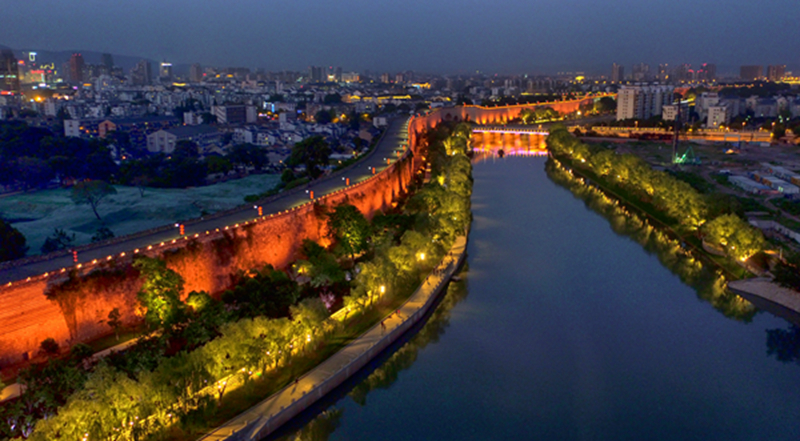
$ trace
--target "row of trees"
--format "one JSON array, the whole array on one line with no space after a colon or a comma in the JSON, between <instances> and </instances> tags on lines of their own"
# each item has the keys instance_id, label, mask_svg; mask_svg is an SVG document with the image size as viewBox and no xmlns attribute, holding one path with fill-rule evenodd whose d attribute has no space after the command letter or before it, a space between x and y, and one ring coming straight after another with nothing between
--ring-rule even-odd
<instances>
[{"instance_id":1,"label":"row of trees","mask_svg":"<svg viewBox=\"0 0 800 441\"><path fill-rule=\"evenodd\" d=\"M27 189L43 186L55 178L62 182L73 179L96 179L109 180L116 171L117 167L112 158L110 151L104 140L89 140L57 136L47 128L29 127L25 122L0 122L0 185L11 185L18 184Z\"/></svg>"},{"instance_id":2,"label":"row of trees","mask_svg":"<svg viewBox=\"0 0 800 441\"><path fill-rule=\"evenodd\" d=\"M730 256L743 261L766 248L766 242L760 231L751 226L733 213L730 205L723 203L718 199L702 194L686 183L665 172L654 170L642 159L632 154L619 154L606 148L587 145L574 138L565 128L561 127L551 131L547 139L547 146L554 156L571 161L574 166L587 170L616 188L646 204L650 205L668 218L675 227L686 233L699 234L712 244L722 246Z\"/></svg>"},{"instance_id":3,"label":"row of trees","mask_svg":"<svg viewBox=\"0 0 800 441\"><path fill-rule=\"evenodd\" d=\"M466 154L468 128L462 127L458 135L448 139L443 129L429 134L433 180L407 201L405 214L377 215L371 225L354 206L341 205L328 212L328 228L335 245L330 251L308 240L303 244L302 255L290 275L270 268L239 276L239 285L222 295L222 303L203 293L191 293L185 303L179 302L182 280L159 260L137 259L136 266L143 280L139 300L146 322L154 329L163 330L156 349L111 357L99 364L86 378L85 383L67 398L58 409L43 413L32 435L33 439L51 439L57 437L136 439L158 432L180 421L184 423L216 406L230 385L250 382L258 372L263 374L286 365L292 355L305 349L339 325L330 319L322 294L341 286L352 287L343 302L352 316L372 306L381 295L408 295L457 236L464 233L470 222L471 167ZM176 341L181 343L180 350L172 356L166 356ZM140 344L146 348L151 340Z\"/></svg>"}]
</instances>

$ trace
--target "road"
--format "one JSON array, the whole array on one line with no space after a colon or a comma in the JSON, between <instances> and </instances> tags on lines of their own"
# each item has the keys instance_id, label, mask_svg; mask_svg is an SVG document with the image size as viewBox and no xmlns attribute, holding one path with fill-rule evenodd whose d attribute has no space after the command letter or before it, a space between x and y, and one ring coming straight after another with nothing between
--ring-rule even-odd
<instances>
[{"instance_id":1,"label":"road","mask_svg":"<svg viewBox=\"0 0 800 441\"><path fill-rule=\"evenodd\" d=\"M315 198L344 188L346 183L345 179L349 177L351 186L372 176L372 167L378 173L387 167L387 158L397 159L396 151L408 146L408 128L409 118L399 118L392 121L376 147L355 165L348 169L311 183L299 190L293 190L260 203L265 216L289 209L307 202L310 197L308 192L313 191ZM131 235L129 239L106 245L100 245L78 252L79 264L102 259L165 242L181 237L177 227L142 235ZM72 254L45 260L27 263L3 270L0 274L0 285L75 266ZM252 205L219 217L201 218L185 222L185 235L191 235L248 221L259 217L256 209Z\"/></svg>"}]
</instances>

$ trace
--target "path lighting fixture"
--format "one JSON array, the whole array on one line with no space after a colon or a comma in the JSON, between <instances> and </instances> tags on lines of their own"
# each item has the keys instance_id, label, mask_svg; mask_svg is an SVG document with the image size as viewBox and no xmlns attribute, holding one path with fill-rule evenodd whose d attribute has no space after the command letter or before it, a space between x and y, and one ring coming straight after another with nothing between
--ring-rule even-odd
<instances>
[{"instance_id":1,"label":"path lighting fixture","mask_svg":"<svg viewBox=\"0 0 800 441\"><path fill-rule=\"evenodd\" d=\"M386 286L382 285L380 287L380 293L383 294L385 293L385 287Z\"/></svg>"},{"instance_id":2,"label":"path lighting fixture","mask_svg":"<svg viewBox=\"0 0 800 441\"><path fill-rule=\"evenodd\" d=\"M421 261L424 261L425 259L425 253L420 253L420 256L419 257Z\"/></svg>"}]
</instances>

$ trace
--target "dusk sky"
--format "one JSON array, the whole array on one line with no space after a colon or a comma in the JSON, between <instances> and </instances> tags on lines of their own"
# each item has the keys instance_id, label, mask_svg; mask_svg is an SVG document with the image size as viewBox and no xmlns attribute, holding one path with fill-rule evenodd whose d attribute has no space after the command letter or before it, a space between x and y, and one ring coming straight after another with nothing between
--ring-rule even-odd
<instances>
[{"instance_id":1,"label":"dusk sky","mask_svg":"<svg viewBox=\"0 0 800 441\"><path fill-rule=\"evenodd\" d=\"M744 64L800 64L800 27L796 22L800 9L799 0L656 0L508 0L480 1L408 0L401 2L366 0L317 1L307 0L135 0L5 0L0 43L16 49L60 50L93 50L184 63L198 62L208 65L263 67L271 70L304 69L310 65L338 65L347 70L371 69L393 71L409 69L420 71L448 73L482 70L489 72L550 72L556 70L610 70L610 63L711 63L732 68Z\"/></svg>"}]
</instances>

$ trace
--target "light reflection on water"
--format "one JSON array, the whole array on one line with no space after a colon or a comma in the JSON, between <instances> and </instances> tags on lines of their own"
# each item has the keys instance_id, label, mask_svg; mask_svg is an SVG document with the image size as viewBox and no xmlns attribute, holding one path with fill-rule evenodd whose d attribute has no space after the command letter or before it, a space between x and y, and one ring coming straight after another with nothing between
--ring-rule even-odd
<instances>
[{"instance_id":1,"label":"light reflection on water","mask_svg":"<svg viewBox=\"0 0 800 441\"><path fill-rule=\"evenodd\" d=\"M748 302L726 292L719 276L682 250L672 239L630 214L620 214L614 204L548 166L543 158L500 158L488 156L475 161L474 221L468 251L469 273L464 282L455 284L424 328L342 398L298 431L282 436L281 440L370 439L517 439L800 440L800 398L796 392L800 379L800 332L781 319L757 312Z\"/></svg>"}]
</instances>

